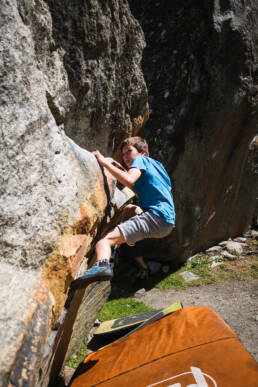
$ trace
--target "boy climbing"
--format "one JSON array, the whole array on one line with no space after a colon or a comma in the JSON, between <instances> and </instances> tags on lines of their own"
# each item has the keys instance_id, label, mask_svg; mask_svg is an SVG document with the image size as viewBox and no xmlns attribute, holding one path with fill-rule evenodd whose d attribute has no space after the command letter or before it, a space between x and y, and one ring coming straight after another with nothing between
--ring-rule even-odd
<instances>
[{"instance_id":1,"label":"boy climbing","mask_svg":"<svg viewBox=\"0 0 258 387\"><path fill-rule=\"evenodd\" d=\"M96 262L90 270L86 271L83 275L72 282L72 287L76 289L85 287L89 283L95 281L112 279L113 273L109 263L111 254L111 248L126 243L130 246L134 246L137 242L147 238L162 238L168 235L173 229L175 222L175 213L170 179L162 164L159 162L149 157L147 141L139 137L129 137L123 141L120 148L122 153L123 160L128 170L122 170L108 161L99 151L93 152L100 164L104 167L122 184L135 189L139 202L139 206L133 205L126 206L125 210L129 219L121 223L101 238L97 243L95 248L96 252ZM147 267L140 252L136 258L142 269L143 273L147 271Z\"/></svg>"}]
</instances>

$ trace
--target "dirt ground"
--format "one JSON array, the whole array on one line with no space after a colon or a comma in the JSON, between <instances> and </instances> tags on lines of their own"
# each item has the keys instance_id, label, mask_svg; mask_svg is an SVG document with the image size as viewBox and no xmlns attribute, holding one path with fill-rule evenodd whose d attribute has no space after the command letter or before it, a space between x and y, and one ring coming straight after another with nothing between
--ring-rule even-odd
<instances>
[{"instance_id":1,"label":"dirt ground","mask_svg":"<svg viewBox=\"0 0 258 387\"><path fill-rule=\"evenodd\" d=\"M166 307L175 301L180 300L184 307L201 305L210 307L222 317L225 321L238 336L245 347L258 362L258 286L257 281L251 280L246 281L233 281L221 283L217 283L196 287L192 287L182 290L177 290L173 289L163 290L157 288L153 288L147 291L143 294L136 294L135 299L140 300L147 304L157 309Z\"/></svg>"},{"instance_id":2,"label":"dirt ground","mask_svg":"<svg viewBox=\"0 0 258 387\"><path fill-rule=\"evenodd\" d=\"M162 290L154 287L149 290L136 292L133 297L137 300L142 302L157 309L164 308L178 300L183 304L183 307L194 306L207 306L211 308L221 316L224 320L238 336L245 347L254 358L258 361L258 284L256 280L248 280L246 281L238 281L220 282L212 284L195 287L189 287L183 290L170 289ZM63 382L57 386L66 386L75 369L69 367L65 367L64 372L64 378L67 382Z\"/></svg>"}]
</instances>

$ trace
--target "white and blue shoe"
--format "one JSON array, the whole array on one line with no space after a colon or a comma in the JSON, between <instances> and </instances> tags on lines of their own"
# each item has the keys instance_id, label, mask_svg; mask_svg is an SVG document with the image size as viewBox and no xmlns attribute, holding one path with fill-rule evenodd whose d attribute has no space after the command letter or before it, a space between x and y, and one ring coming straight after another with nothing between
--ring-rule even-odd
<instances>
[{"instance_id":1,"label":"white and blue shoe","mask_svg":"<svg viewBox=\"0 0 258 387\"><path fill-rule=\"evenodd\" d=\"M89 284L98 281L108 281L112 279L113 277L113 271L111 267L111 266L107 260L102 260L98 262L97 262L93 265L91 269L87 270L84 274L73 281L72 280L71 287L73 289L81 289L85 287Z\"/></svg>"}]
</instances>

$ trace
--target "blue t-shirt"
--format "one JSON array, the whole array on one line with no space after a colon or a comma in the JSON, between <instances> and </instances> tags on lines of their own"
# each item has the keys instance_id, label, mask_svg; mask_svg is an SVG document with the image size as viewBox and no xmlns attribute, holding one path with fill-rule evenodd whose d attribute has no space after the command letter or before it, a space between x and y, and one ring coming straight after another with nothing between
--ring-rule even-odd
<instances>
[{"instance_id":1,"label":"blue t-shirt","mask_svg":"<svg viewBox=\"0 0 258 387\"><path fill-rule=\"evenodd\" d=\"M143 156L139 156L133 160L130 168L136 168L142 171L140 178L136 181L134 186L139 199L139 204L142 209L148 210L166 221L166 222L174 224L175 222L175 212L172 193L171 190L171 184L169 176L161 163L149 157Z\"/></svg>"}]
</instances>

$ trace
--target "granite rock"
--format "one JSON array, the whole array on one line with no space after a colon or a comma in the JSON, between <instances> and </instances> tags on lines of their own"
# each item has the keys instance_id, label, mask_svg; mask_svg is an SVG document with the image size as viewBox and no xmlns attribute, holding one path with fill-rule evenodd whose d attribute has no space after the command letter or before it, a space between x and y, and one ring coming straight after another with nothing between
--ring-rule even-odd
<instances>
[{"instance_id":1,"label":"granite rock","mask_svg":"<svg viewBox=\"0 0 258 387\"><path fill-rule=\"evenodd\" d=\"M171 260L182 261L196 252L211 246L217 241L223 240L243 234L251 223L257 206L258 174L257 152L258 92L257 82L258 62L258 49L257 40L258 4L256 0L204 1L165 1L140 0L130 2L132 12L140 22L144 31L147 45L143 57L143 70L149 92L150 118L141 133L149 140L151 156L163 162L172 179L177 217L175 230L164 240L150 245L148 251L149 256L156 249L163 255L169 256Z\"/></svg>"},{"instance_id":2,"label":"granite rock","mask_svg":"<svg viewBox=\"0 0 258 387\"><path fill-rule=\"evenodd\" d=\"M90 317L89 324L93 323L100 307L107 297L96 284L95 292L98 297L97 308L88 307L83 294L70 297L69 285L85 262L85 255L91 251L95 241L117 210L122 202L111 205L115 192L116 182L109 173L101 168L90 151L97 148L98 140L102 151L111 151L126 134L136 132L148 117L147 92L140 66L141 54L145 43L139 23L132 17L127 2L119 1L81 1L72 8L70 2L50 1L2 0L0 10L0 131L1 136L0 169L0 244L1 248L0 265L1 272L0 291L1 308L0 325L0 386L14 385L21 386L45 386L59 372L71 339L75 348L83 337L72 338L71 330L81 303ZM68 137L68 133L88 150L83 149Z\"/></svg>"},{"instance_id":3,"label":"granite rock","mask_svg":"<svg viewBox=\"0 0 258 387\"><path fill-rule=\"evenodd\" d=\"M145 46L145 39L139 23L132 15L127 1L115 0L97 1L79 0L72 6L70 0L46 0L52 19L52 34L53 46L64 52L64 64L69 80L69 89L75 98L75 102L64 120L64 126L66 133L80 145L90 150L95 150L97 144L99 150L107 154L115 152L121 140L126 136L138 132L149 116L148 103L148 94L141 67L142 52Z\"/></svg>"},{"instance_id":4,"label":"granite rock","mask_svg":"<svg viewBox=\"0 0 258 387\"><path fill-rule=\"evenodd\" d=\"M184 272L180 272L179 275L183 277L186 282L189 282L197 280L200 278L199 276L189 271L182 271Z\"/></svg>"},{"instance_id":5,"label":"granite rock","mask_svg":"<svg viewBox=\"0 0 258 387\"><path fill-rule=\"evenodd\" d=\"M241 255L243 252L243 248L241 244L237 242L230 241L226 244L225 248L226 246L227 251L229 251L229 252L237 255Z\"/></svg>"},{"instance_id":6,"label":"granite rock","mask_svg":"<svg viewBox=\"0 0 258 387\"><path fill-rule=\"evenodd\" d=\"M211 268L213 268L221 265L225 262L222 261L213 261L211 264Z\"/></svg>"},{"instance_id":7,"label":"granite rock","mask_svg":"<svg viewBox=\"0 0 258 387\"><path fill-rule=\"evenodd\" d=\"M221 246L214 246L210 247L210 248L206 250L206 253L220 252L222 248Z\"/></svg>"},{"instance_id":8,"label":"granite rock","mask_svg":"<svg viewBox=\"0 0 258 387\"><path fill-rule=\"evenodd\" d=\"M238 242L244 244L245 244L245 243L247 240L247 238L243 237L238 237L233 239L235 240L233 241Z\"/></svg>"},{"instance_id":9,"label":"granite rock","mask_svg":"<svg viewBox=\"0 0 258 387\"><path fill-rule=\"evenodd\" d=\"M225 258L230 260L234 260L236 259L236 255L234 255L229 252L225 250L223 250L222 252L221 250L221 255Z\"/></svg>"}]
</instances>

